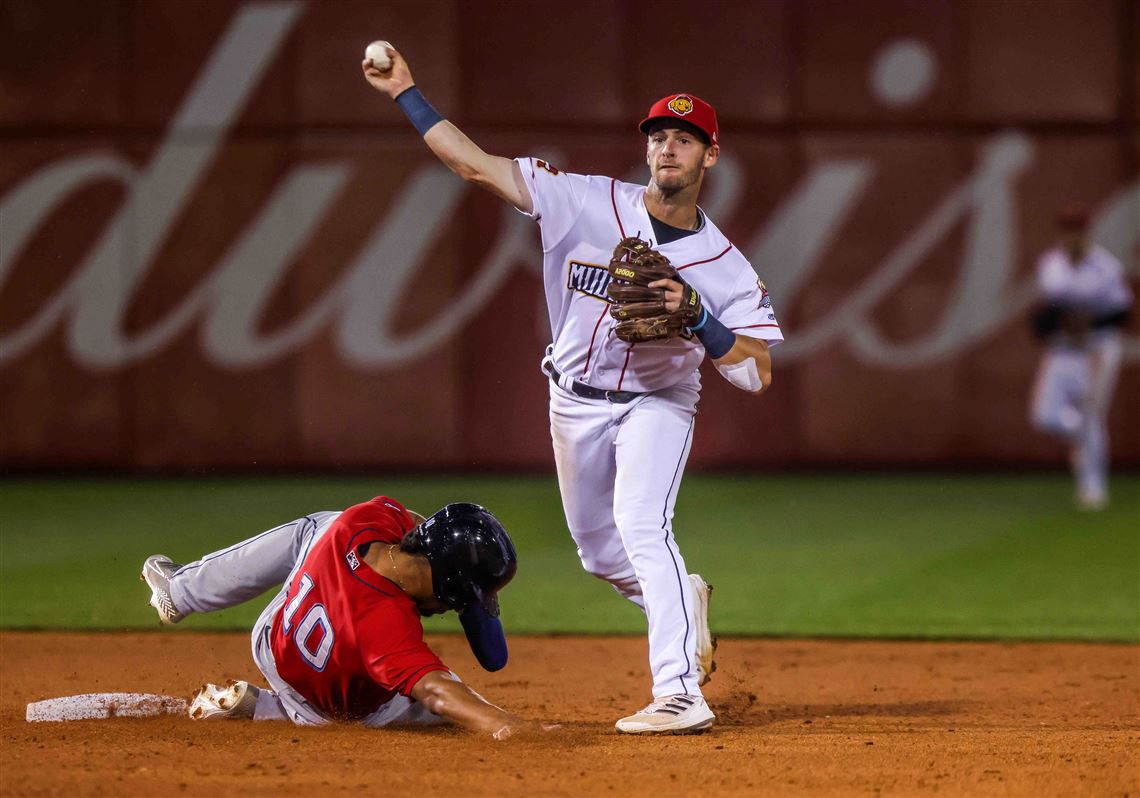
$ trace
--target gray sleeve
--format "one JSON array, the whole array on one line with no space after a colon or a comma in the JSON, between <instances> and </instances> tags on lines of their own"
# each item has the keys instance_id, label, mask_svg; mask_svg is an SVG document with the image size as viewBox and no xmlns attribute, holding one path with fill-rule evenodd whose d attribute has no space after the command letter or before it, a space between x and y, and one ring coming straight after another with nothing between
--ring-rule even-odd
<instances>
[{"instance_id":1,"label":"gray sleeve","mask_svg":"<svg viewBox=\"0 0 1140 798\"><path fill-rule=\"evenodd\" d=\"M227 548L207 555L182 567L170 580L171 599L181 611L206 612L231 607L256 597L271 588L282 584L318 534L324 531L340 513L334 512L320 512L289 522Z\"/></svg>"}]
</instances>

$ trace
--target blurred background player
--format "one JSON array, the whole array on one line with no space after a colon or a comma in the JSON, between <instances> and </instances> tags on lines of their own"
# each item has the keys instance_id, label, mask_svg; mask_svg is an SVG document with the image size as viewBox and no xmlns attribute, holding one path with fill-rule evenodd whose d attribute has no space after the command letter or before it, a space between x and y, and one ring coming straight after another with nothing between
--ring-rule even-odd
<instances>
[{"instance_id":1,"label":"blurred background player","mask_svg":"<svg viewBox=\"0 0 1140 798\"><path fill-rule=\"evenodd\" d=\"M569 174L538 158L508 159L487 154L429 104L415 84L405 60L391 48L392 65L381 73L368 58L361 64L367 81L398 103L435 155L460 177L496 195L539 223L544 253L544 280L552 338L541 367L550 379L550 424L563 508L584 569L607 582L646 613L653 702L616 723L618 733L699 733L716 721L700 690L713 668L713 642L707 626L709 586L698 574L689 574L671 529L675 503L689 453L701 383L698 368L707 355L721 374L736 387L758 396L772 383L769 344L783 340L767 294L751 265L696 205L705 174L719 160L718 125L713 107L692 94L672 94L655 102L638 128L646 137L649 186L634 185L606 177ZM633 343L616 333L607 290L615 244L632 236L643 237L676 267L677 278L652 282L668 312L677 312L683 293L687 304L704 310L678 337Z\"/></svg>"},{"instance_id":2,"label":"blurred background player","mask_svg":"<svg viewBox=\"0 0 1140 798\"><path fill-rule=\"evenodd\" d=\"M270 686L263 690L240 680L221 687L205 684L193 698L189 712L193 719L221 718L288 719L299 725L320 725L333 720L359 721L368 726L453 722L502 739L527 725L464 686L425 643L420 617L456 610L479 662L490 671L504 667L508 655L496 595L514 576L518 561L511 539L497 519L480 505L451 503L426 520L388 497L378 497L340 512L316 512L183 566L159 554L147 558L140 576L152 590L151 602L163 624L174 624L193 612L207 612L235 606L284 581L284 587L262 613L252 631L253 657Z\"/></svg>"},{"instance_id":3,"label":"blurred background player","mask_svg":"<svg viewBox=\"0 0 1140 798\"><path fill-rule=\"evenodd\" d=\"M1033 317L1036 335L1046 343L1031 398L1031 420L1036 427L1069 443L1070 461L1076 484L1076 502L1082 509L1099 510L1107 506L1109 451L1107 419L1121 364L1122 347L1121 334L1133 297L1126 283L1122 265L1108 250L1089 241L1089 212L1080 206L1068 206L1057 215L1058 245L1042 254L1037 265L1037 285L1041 300Z\"/></svg>"}]
</instances>

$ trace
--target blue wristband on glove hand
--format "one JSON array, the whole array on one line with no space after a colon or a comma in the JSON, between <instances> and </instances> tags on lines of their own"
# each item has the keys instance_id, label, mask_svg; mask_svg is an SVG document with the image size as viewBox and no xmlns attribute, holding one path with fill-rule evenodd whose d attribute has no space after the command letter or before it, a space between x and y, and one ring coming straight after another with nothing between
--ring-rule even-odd
<instances>
[{"instance_id":1,"label":"blue wristband on glove hand","mask_svg":"<svg viewBox=\"0 0 1140 798\"><path fill-rule=\"evenodd\" d=\"M736 343L736 335L708 312L707 308L703 308L701 317L698 323L690 328L701 342L709 356L714 360L721 358L729 352Z\"/></svg>"},{"instance_id":2,"label":"blue wristband on glove hand","mask_svg":"<svg viewBox=\"0 0 1140 798\"><path fill-rule=\"evenodd\" d=\"M420 134L425 135L436 124L444 120L443 116L427 101L418 88L413 85L399 94L395 99L396 103L404 112Z\"/></svg>"}]
</instances>

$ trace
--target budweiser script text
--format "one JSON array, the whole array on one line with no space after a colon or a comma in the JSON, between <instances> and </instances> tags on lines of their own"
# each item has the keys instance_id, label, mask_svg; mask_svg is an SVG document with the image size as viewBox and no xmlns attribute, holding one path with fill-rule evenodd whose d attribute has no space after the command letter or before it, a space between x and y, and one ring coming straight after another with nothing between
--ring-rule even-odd
<instances>
[{"instance_id":1,"label":"budweiser script text","mask_svg":"<svg viewBox=\"0 0 1140 798\"><path fill-rule=\"evenodd\" d=\"M381 369L416 360L456 335L520 264L538 264L531 221L505 208L498 236L472 279L451 304L411 333L394 333L395 313L423 256L452 217L467 187L436 163L415 172L340 279L295 320L270 334L258 332L261 316L299 248L325 220L351 175L350 167L330 162L295 167L210 274L167 317L136 335L124 333L126 310L172 225L189 202L238 115L304 8L299 2L248 4L237 12L175 116L149 163L141 167L116 154L79 154L49 164L12 187L0 202L0 290L28 241L67 197L96 181L118 181L127 199L65 284L23 324L0 335L0 367L13 362L64 323L68 350L76 361L91 369L116 369L151 357L197 323L203 350L210 362L231 369L254 368L293 353L319 332L331 326L339 355L359 369ZM782 361L802 359L834 342L850 348L861 361L908 369L944 359L994 334L1032 300L1032 282L1015 275L1019 252L1014 221L1016 181L1035 160L1034 142L1017 130L993 136L973 169L893 250L874 273L823 318L785 332L789 340L775 351ZM741 250L763 275L779 308L790 309L877 172L873 160L851 159L816 163ZM965 220L967 232L958 278L934 329L903 343L883 336L872 317L875 306L913 274L954 227ZM1093 227L1096 239L1133 266L1140 209L1139 184L1123 187L1102 202ZM704 204L712 218L729 217L740 202L747 175L741 162L726 153ZM1140 338L1128 340L1128 358L1140 361Z\"/></svg>"}]
</instances>

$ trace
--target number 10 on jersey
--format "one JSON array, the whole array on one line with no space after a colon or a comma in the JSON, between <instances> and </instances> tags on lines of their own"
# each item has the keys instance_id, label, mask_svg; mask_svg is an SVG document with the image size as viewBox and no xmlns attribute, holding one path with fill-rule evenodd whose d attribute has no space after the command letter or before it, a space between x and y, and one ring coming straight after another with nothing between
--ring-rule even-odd
<instances>
[{"instance_id":1,"label":"number 10 on jersey","mask_svg":"<svg viewBox=\"0 0 1140 798\"><path fill-rule=\"evenodd\" d=\"M321 604L315 604L308 610L294 630L293 625L293 617L315 585L308 573L303 573L301 577L299 591L287 604L284 610L282 621L282 629L285 634L292 633L292 637L303 659L317 671L323 671L331 654L334 638L332 627L325 607ZM322 631L315 650L308 648L318 625Z\"/></svg>"}]
</instances>

